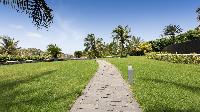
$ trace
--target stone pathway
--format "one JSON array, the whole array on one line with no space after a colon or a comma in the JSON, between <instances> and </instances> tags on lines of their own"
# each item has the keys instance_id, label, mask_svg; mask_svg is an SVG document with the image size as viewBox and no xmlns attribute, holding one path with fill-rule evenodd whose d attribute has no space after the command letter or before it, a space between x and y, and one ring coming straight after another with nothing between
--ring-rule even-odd
<instances>
[{"instance_id":1,"label":"stone pathway","mask_svg":"<svg viewBox=\"0 0 200 112\"><path fill-rule=\"evenodd\" d=\"M138 105L133 98L132 94L129 89L128 85L122 78L120 74L116 68L114 66L107 62L102 60L97 60L97 61L99 65L99 69L84 91L84 94L77 99L77 100L70 111L71 112L141 112L141 110Z\"/></svg>"}]
</instances>

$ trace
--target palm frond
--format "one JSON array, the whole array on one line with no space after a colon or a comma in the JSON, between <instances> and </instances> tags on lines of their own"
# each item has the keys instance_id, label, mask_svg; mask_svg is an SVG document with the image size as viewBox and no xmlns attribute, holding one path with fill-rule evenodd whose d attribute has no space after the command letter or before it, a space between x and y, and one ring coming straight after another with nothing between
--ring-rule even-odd
<instances>
[{"instance_id":1,"label":"palm frond","mask_svg":"<svg viewBox=\"0 0 200 112\"><path fill-rule=\"evenodd\" d=\"M197 21L199 21L200 23L200 7L196 10L197 16ZM199 30L200 26L200 24L198 27Z\"/></svg>"},{"instance_id":2,"label":"palm frond","mask_svg":"<svg viewBox=\"0 0 200 112\"><path fill-rule=\"evenodd\" d=\"M17 12L22 12L20 13L24 12L29 15L29 18L32 18L32 21L34 25L38 28L46 27L44 28L46 28L50 27L50 25L53 21L53 16L52 11L54 11L50 8L48 6L45 1L46 0L0 0L0 4L11 6L12 8L17 10Z\"/></svg>"}]
</instances>

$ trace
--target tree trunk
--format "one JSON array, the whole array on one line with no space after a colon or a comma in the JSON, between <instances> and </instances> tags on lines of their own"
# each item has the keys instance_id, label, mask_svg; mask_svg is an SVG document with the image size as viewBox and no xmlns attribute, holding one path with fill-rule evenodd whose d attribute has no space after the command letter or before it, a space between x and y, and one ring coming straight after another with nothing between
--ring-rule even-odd
<instances>
[{"instance_id":1,"label":"tree trunk","mask_svg":"<svg viewBox=\"0 0 200 112\"><path fill-rule=\"evenodd\" d=\"M124 48L123 43L121 43L121 59L123 56L123 52Z\"/></svg>"}]
</instances>

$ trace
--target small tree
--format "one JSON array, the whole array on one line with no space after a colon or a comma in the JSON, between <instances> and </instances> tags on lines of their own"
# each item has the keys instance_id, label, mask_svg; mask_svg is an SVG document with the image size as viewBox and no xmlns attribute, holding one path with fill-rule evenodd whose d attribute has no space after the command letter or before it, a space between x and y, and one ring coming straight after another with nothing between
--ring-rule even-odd
<instances>
[{"instance_id":1,"label":"small tree","mask_svg":"<svg viewBox=\"0 0 200 112\"><path fill-rule=\"evenodd\" d=\"M53 57L51 58L57 59L59 54L61 53L61 48L60 48L55 44L51 44L47 46L47 49L48 53Z\"/></svg>"},{"instance_id":2,"label":"small tree","mask_svg":"<svg viewBox=\"0 0 200 112\"><path fill-rule=\"evenodd\" d=\"M82 51L75 51L74 54L75 57L78 58L82 57L83 55Z\"/></svg>"},{"instance_id":3,"label":"small tree","mask_svg":"<svg viewBox=\"0 0 200 112\"><path fill-rule=\"evenodd\" d=\"M19 49L17 45L19 41L15 41L13 37L13 39L7 36L4 36L0 37L0 38L2 41L0 44L2 45L0 47L3 53L6 54L13 55L17 53L15 52Z\"/></svg>"},{"instance_id":4,"label":"small tree","mask_svg":"<svg viewBox=\"0 0 200 112\"><path fill-rule=\"evenodd\" d=\"M176 34L180 34L181 33L183 29L182 28L181 29L179 25L175 25L169 24L171 25L165 26L164 31L164 35L166 36L170 36L170 38L171 38L173 43L175 43L175 40Z\"/></svg>"},{"instance_id":5,"label":"small tree","mask_svg":"<svg viewBox=\"0 0 200 112\"><path fill-rule=\"evenodd\" d=\"M141 56L146 54L144 53L147 53L151 51L152 51L152 47L151 44L150 44L146 42L142 42L136 45L130 50L129 55L132 56Z\"/></svg>"},{"instance_id":6,"label":"small tree","mask_svg":"<svg viewBox=\"0 0 200 112\"><path fill-rule=\"evenodd\" d=\"M119 50L118 43L114 41L110 43L109 46L109 51L111 55L118 55L119 54Z\"/></svg>"},{"instance_id":7,"label":"small tree","mask_svg":"<svg viewBox=\"0 0 200 112\"><path fill-rule=\"evenodd\" d=\"M128 45L130 37L131 37L129 34L131 31L129 27L127 26L124 27L120 25L118 27L114 29L112 33L113 35L112 36L114 41L120 42L119 43L119 47L121 48L120 53L121 55L119 56L124 57L124 53L127 57L127 49L124 48L129 46L125 46Z\"/></svg>"},{"instance_id":8,"label":"small tree","mask_svg":"<svg viewBox=\"0 0 200 112\"><path fill-rule=\"evenodd\" d=\"M129 42L129 48L128 52L129 50L129 54L131 50L135 48L135 46L137 46L143 42L144 41L140 38L142 37L138 37L132 36Z\"/></svg>"},{"instance_id":9,"label":"small tree","mask_svg":"<svg viewBox=\"0 0 200 112\"><path fill-rule=\"evenodd\" d=\"M102 38L97 38L96 41L96 45L97 55L95 55L99 58L105 57L106 53L105 55L106 50L105 41L104 43Z\"/></svg>"},{"instance_id":10,"label":"small tree","mask_svg":"<svg viewBox=\"0 0 200 112\"><path fill-rule=\"evenodd\" d=\"M90 58L98 58L102 57L102 53L104 52L102 52L104 48L103 39L101 38L96 38L94 34L88 34L86 38L85 37L84 42L85 50Z\"/></svg>"}]
</instances>

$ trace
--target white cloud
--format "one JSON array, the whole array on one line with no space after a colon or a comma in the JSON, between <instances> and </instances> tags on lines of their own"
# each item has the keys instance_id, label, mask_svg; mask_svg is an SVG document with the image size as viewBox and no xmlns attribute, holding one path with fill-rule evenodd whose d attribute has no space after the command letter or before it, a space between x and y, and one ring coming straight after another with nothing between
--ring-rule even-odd
<instances>
[{"instance_id":1,"label":"white cloud","mask_svg":"<svg viewBox=\"0 0 200 112\"><path fill-rule=\"evenodd\" d=\"M28 32L26 35L26 36L35 38L39 38L43 36L42 35L38 33L34 32Z\"/></svg>"},{"instance_id":2,"label":"white cloud","mask_svg":"<svg viewBox=\"0 0 200 112\"><path fill-rule=\"evenodd\" d=\"M74 51L78 50L82 50L83 48L83 42L84 30L79 26L76 25L77 21L73 20L66 19L59 15L56 15L55 21L54 23L55 27L53 29L51 33L56 34L53 38L53 41L52 43L56 43L57 45L61 47L64 53L73 54ZM50 35L46 37L51 37L54 35L47 34ZM51 42L52 40L52 39L50 40Z\"/></svg>"},{"instance_id":3,"label":"white cloud","mask_svg":"<svg viewBox=\"0 0 200 112\"><path fill-rule=\"evenodd\" d=\"M8 26L11 28L19 30L24 28L23 27L22 25L18 25L12 24Z\"/></svg>"}]
</instances>

